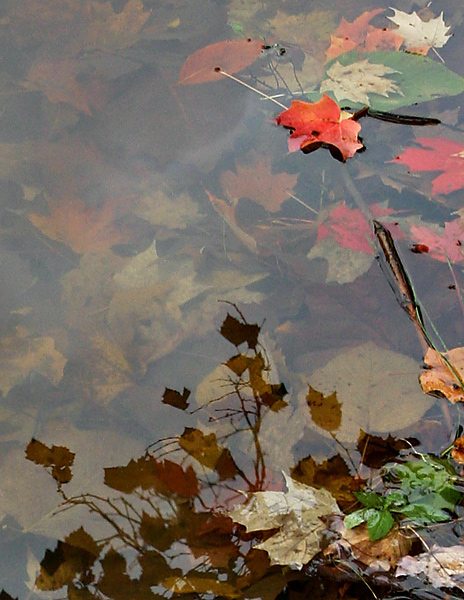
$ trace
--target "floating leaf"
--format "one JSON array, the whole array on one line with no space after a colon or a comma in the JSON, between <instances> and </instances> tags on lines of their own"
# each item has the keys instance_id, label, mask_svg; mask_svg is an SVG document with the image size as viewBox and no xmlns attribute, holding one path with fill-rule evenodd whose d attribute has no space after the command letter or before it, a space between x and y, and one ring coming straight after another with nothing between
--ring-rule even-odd
<instances>
[{"instance_id":1,"label":"floating leaf","mask_svg":"<svg viewBox=\"0 0 464 600\"><path fill-rule=\"evenodd\" d=\"M177 408L181 410L185 410L188 406L188 402L187 401L191 393L188 389L184 387L182 394L175 390L169 388L165 388L163 395L162 402Z\"/></svg>"},{"instance_id":2,"label":"floating leaf","mask_svg":"<svg viewBox=\"0 0 464 600\"><path fill-rule=\"evenodd\" d=\"M26 449L26 458L31 461L44 467L51 470L51 475L60 485L69 482L72 478L71 467L74 461L75 454L67 448L63 446L56 446L54 445L50 448L38 440L32 439L29 443Z\"/></svg>"},{"instance_id":3,"label":"floating leaf","mask_svg":"<svg viewBox=\"0 0 464 600\"><path fill-rule=\"evenodd\" d=\"M178 82L180 84L196 84L226 78L221 73L217 71L218 67L227 73L232 74L240 71L251 65L259 56L263 48L263 42L260 40L244 39L242 40L227 40L211 44L196 51L188 57L181 69Z\"/></svg>"},{"instance_id":4,"label":"floating leaf","mask_svg":"<svg viewBox=\"0 0 464 600\"><path fill-rule=\"evenodd\" d=\"M297 100L292 101L290 108L279 114L276 120L277 124L293 130L289 140L289 150L292 151L300 149L306 152L314 150L322 146L328 147L334 157L343 161L352 156L364 146L358 141L358 135L361 129L360 124L352 119L352 115L341 111L337 103L324 94L318 102L310 103Z\"/></svg>"},{"instance_id":5,"label":"floating leaf","mask_svg":"<svg viewBox=\"0 0 464 600\"><path fill-rule=\"evenodd\" d=\"M382 69L389 69L388 79L397 91L390 90L387 97L381 94L386 92L380 88L381 93L367 92L370 108L382 111L390 111L396 108L447 96L457 95L464 91L464 78L451 71L443 64L423 56L403 52L381 51L365 53L355 51L340 55L326 66L326 76L330 79L328 73L336 61L342 67L349 67L355 72L359 72L364 69L370 69L372 65L380 65ZM336 88L340 90L337 100L350 104L353 108L363 106L365 102L360 103L355 99L365 92L362 78L358 78L353 85L346 81L347 86L343 95L340 87ZM320 89L328 90L330 85L342 85L323 81ZM310 94L311 99L317 94Z\"/></svg>"},{"instance_id":6,"label":"floating leaf","mask_svg":"<svg viewBox=\"0 0 464 600\"><path fill-rule=\"evenodd\" d=\"M421 137L416 139L416 143L420 144L424 148L406 148L405 152L397 156L392 162L396 162L408 165L412 172L433 171L442 171L444 172L433 180L432 195L441 193L446 194L453 192L464 187L464 144L443 138L429 138Z\"/></svg>"},{"instance_id":7,"label":"floating leaf","mask_svg":"<svg viewBox=\"0 0 464 600\"><path fill-rule=\"evenodd\" d=\"M255 547L268 553L272 564L287 565L300 569L314 557L320 550L320 536L325 527L320 518L321 516L334 513L339 513L339 509L332 495L327 490L314 488L297 482L285 475L287 492L268 491L251 493L247 495L248 503L236 507L227 514L236 522L245 526L247 532L263 531L278 528L279 531Z\"/></svg>"},{"instance_id":8,"label":"floating leaf","mask_svg":"<svg viewBox=\"0 0 464 600\"><path fill-rule=\"evenodd\" d=\"M427 393L440 393L453 403L464 401L464 391L459 379L464 380L464 347L457 347L443 354L448 362L456 372L456 376L445 361L436 350L429 348L424 358L426 369L420 374L420 382L423 390Z\"/></svg>"},{"instance_id":9,"label":"floating leaf","mask_svg":"<svg viewBox=\"0 0 464 600\"><path fill-rule=\"evenodd\" d=\"M450 27L446 25L443 19L443 12L437 17L424 22L416 11L410 14L393 8L395 15L386 17L399 27L394 32L404 38L404 48L411 52L426 54L431 47L440 48L444 46L452 35L448 33Z\"/></svg>"}]
</instances>

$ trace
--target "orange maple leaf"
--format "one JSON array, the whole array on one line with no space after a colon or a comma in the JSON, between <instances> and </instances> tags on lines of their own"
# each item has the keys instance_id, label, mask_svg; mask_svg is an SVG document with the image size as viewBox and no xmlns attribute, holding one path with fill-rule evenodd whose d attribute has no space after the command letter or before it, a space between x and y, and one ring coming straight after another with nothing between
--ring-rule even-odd
<instances>
[{"instance_id":1,"label":"orange maple leaf","mask_svg":"<svg viewBox=\"0 0 464 600\"><path fill-rule=\"evenodd\" d=\"M372 11L366 11L351 23L342 18L339 26L331 37L331 45L326 52L326 56L328 61L342 54L355 49L362 51L387 50L398 50L404 41L403 37L395 33L391 29L376 28L368 23L372 18L384 10L382 9L376 9Z\"/></svg>"},{"instance_id":2,"label":"orange maple leaf","mask_svg":"<svg viewBox=\"0 0 464 600\"><path fill-rule=\"evenodd\" d=\"M290 197L290 193L297 181L298 175L285 173L273 174L271 168L271 159L267 156L262 156L243 164L236 164L236 173L229 171L222 173L220 180L222 188L233 205L241 198L248 198L264 207L267 211L274 212L279 211L282 203Z\"/></svg>"},{"instance_id":3,"label":"orange maple leaf","mask_svg":"<svg viewBox=\"0 0 464 600\"><path fill-rule=\"evenodd\" d=\"M289 140L289 151L302 150L306 152L310 152L322 146L328 147L335 159L344 161L355 154L357 150L363 148L363 144L359 142L358 137L361 126L358 122L353 120L351 114L342 112L336 102L324 93L322 97L318 102L312 103L297 100L292 102L290 108L279 114L276 120L278 124L293 130Z\"/></svg>"},{"instance_id":4,"label":"orange maple leaf","mask_svg":"<svg viewBox=\"0 0 464 600\"><path fill-rule=\"evenodd\" d=\"M81 254L88 252L100 252L109 248L116 244L128 242L131 238L128 228L116 223L117 215L114 205L108 203L99 209L90 208L81 200L77 198L72 198L59 201L49 200L49 215L42 215L35 213L29 215L30 222L50 239L61 242L69 246L74 252Z\"/></svg>"}]
</instances>

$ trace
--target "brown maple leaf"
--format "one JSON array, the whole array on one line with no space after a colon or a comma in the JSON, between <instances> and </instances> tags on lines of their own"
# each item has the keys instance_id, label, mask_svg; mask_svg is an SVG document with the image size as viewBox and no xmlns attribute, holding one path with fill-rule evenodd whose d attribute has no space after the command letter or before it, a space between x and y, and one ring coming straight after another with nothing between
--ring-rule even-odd
<instances>
[{"instance_id":1,"label":"brown maple leaf","mask_svg":"<svg viewBox=\"0 0 464 600\"><path fill-rule=\"evenodd\" d=\"M267 211L274 212L279 211L283 202L289 198L291 192L297 181L298 175L285 173L273 174L271 167L271 159L267 156L256 156L253 161L248 161L244 164L236 163L236 173L229 171L222 173L220 180L224 192L234 206L240 198L248 198L264 207Z\"/></svg>"},{"instance_id":2,"label":"brown maple leaf","mask_svg":"<svg viewBox=\"0 0 464 600\"><path fill-rule=\"evenodd\" d=\"M129 242L131 236L127 227L116 223L117 215L114 204L107 202L101 209L90 208L81 200L77 198L67 198L60 201L54 200L49 200L49 215L43 215L33 213L28 216L31 223L50 239L61 242L67 245L75 252L79 254L87 252L100 252L109 248L116 244Z\"/></svg>"},{"instance_id":3,"label":"brown maple leaf","mask_svg":"<svg viewBox=\"0 0 464 600\"><path fill-rule=\"evenodd\" d=\"M442 354L431 348L427 352L424 358L426 368L420 376L420 382L423 390L427 393L441 394L453 403L464 401L464 391L462 383L464 376L464 347L459 347Z\"/></svg>"},{"instance_id":4,"label":"brown maple leaf","mask_svg":"<svg viewBox=\"0 0 464 600\"><path fill-rule=\"evenodd\" d=\"M70 59L64 59L60 61L38 61L31 68L27 76L27 80L23 85L29 89L37 89L44 92L51 103L64 103L72 105L79 111L91 115L93 109L101 109L107 100L107 86L94 76L82 84L77 81L79 61Z\"/></svg>"}]
</instances>

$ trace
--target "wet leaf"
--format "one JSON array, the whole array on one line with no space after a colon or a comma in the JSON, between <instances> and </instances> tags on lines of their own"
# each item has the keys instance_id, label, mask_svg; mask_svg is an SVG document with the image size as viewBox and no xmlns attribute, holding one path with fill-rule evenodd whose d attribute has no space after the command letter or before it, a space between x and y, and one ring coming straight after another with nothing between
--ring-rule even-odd
<instances>
[{"instance_id":1,"label":"wet leaf","mask_svg":"<svg viewBox=\"0 0 464 600\"><path fill-rule=\"evenodd\" d=\"M53 385L57 385L62 378L67 360L55 347L55 340L49 337L31 337L23 328L17 327L15 335L0 338L0 354L2 361L0 369L0 389L5 397L15 385L23 383L28 376L37 373L47 378Z\"/></svg>"},{"instance_id":2,"label":"wet leaf","mask_svg":"<svg viewBox=\"0 0 464 600\"><path fill-rule=\"evenodd\" d=\"M238 347L243 343L247 343L248 347L253 350L257 347L261 327L256 324L251 324L240 321L228 313L220 328L220 334L227 340Z\"/></svg>"},{"instance_id":3,"label":"wet leaf","mask_svg":"<svg viewBox=\"0 0 464 600\"><path fill-rule=\"evenodd\" d=\"M431 257L442 262L449 262L456 263L464 260L464 221L460 218L453 221L445 222L444 229L441 227L430 228L425 226L411 225L410 230L411 237L419 242L422 247L425 243L427 250L427 254Z\"/></svg>"},{"instance_id":4,"label":"wet leaf","mask_svg":"<svg viewBox=\"0 0 464 600\"><path fill-rule=\"evenodd\" d=\"M464 391L458 378L464 379L464 347L459 347L442 354L456 371L457 377L442 358L438 352L431 348L429 348L424 358L426 369L420 374L420 382L423 390L427 393L440 393L453 403L464 401Z\"/></svg>"},{"instance_id":5,"label":"wet leaf","mask_svg":"<svg viewBox=\"0 0 464 600\"><path fill-rule=\"evenodd\" d=\"M214 69L219 68L230 74L234 74L244 69L252 64L258 57L261 53L264 43L260 40L244 39L242 40L227 40L211 44L198 50L188 57L181 69L178 82L180 84L194 84L225 79L225 76Z\"/></svg>"},{"instance_id":6,"label":"wet leaf","mask_svg":"<svg viewBox=\"0 0 464 600\"><path fill-rule=\"evenodd\" d=\"M64 542L59 541L54 551L46 550L45 556L40 565L40 572L35 582L35 584L39 590L48 591L58 590L67 584L71 584L74 580L90 570L100 553L100 547L90 535L82 527L68 535Z\"/></svg>"},{"instance_id":7,"label":"wet leaf","mask_svg":"<svg viewBox=\"0 0 464 600\"><path fill-rule=\"evenodd\" d=\"M192 594L196 595L201 594L208 594L216 597L235 598L240 595L240 591L230 584L224 581L218 581L217 578L208 577L207 575L203 576L197 572L193 572L182 577L176 576L167 578L161 582L163 586L176 594Z\"/></svg>"},{"instance_id":8,"label":"wet leaf","mask_svg":"<svg viewBox=\"0 0 464 600\"><path fill-rule=\"evenodd\" d=\"M312 419L317 426L327 431L336 431L339 427L341 423L342 413L341 405L338 400L336 392L326 396L310 386L306 398Z\"/></svg>"},{"instance_id":9,"label":"wet leaf","mask_svg":"<svg viewBox=\"0 0 464 600\"><path fill-rule=\"evenodd\" d=\"M464 436L461 436L455 440L451 454L452 458L459 464L464 464Z\"/></svg>"},{"instance_id":10,"label":"wet leaf","mask_svg":"<svg viewBox=\"0 0 464 600\"><path fill-rule=\"evenodd\" d=\"M50 448L38 440L32 439L29 443L26 449L26 458L31 461L48 469L51 469L51 475L60 485L71 481L72 477L71 466L73 465L75 454L67 448L63 446L56 446L54 445Z\"/></svg>"},{"instance_id":11,"label":"wet leaf","mask_svg":"<svg viewBox=\"0 0 464 600\"><path fill-rule=\"evenodd\" d=\"M436 588L452 588L456 587L464 591L464 585L462 581L462 573L464 569L464 547L460 545L445 547L441 547L435 543L428 551L416 556L405 556L399 563L395 573L397 577L408 575L419 577L425 576L426 580Z\"/></svg>"},{"instance_id":12,"label":"wet leaf","mask_svg":"<svg viewBox=\"0 0 464 600\"><path fill-rule=\"evenodd\" d=\"M351 23L342 18L340 24L336 30L331 36L331 44L326 53L327 59L331 60L341 54L355 50L361 51L388 50L386 49L398 50L403 43L403 39L400 34L386 29L380 29L370 25L370 21L377 15L383 11L383 9L377 9L364 12Z\"/></svg>"},{"instance_id":13,"label":"wet leaf","mask_svg":"<svg viewBox=\"0 0 464 600\"><path fill-rule=\"evenodd\" d=\"M334 157L343 161L353 156L364 145L358 141L358 135L361 129L361 125L352 119L352 115L348 113L342 113L337 103L325 94L318 102L310 103L297 100L292 102L290 108L279 114L276 120L277 124L293 130L289 140L289 150L294 151L299 149L305 151L311 151L323 146L328 147Z\"/></svg>"},{"instance_id":14,"label":"wet leaf","mask_svg":"<svg viewBox=\"0 0 464 600\"><path fill-rule=\"evenodd\" d=\"M404 48L409 51L422 54L426 54L431 47L440 48L444 46L452 35L448 33L451 27L445 25L443 18L443 12L437 18L432 18L427 21L422 20L416 11L409 14L397 9L391 8L395 13L393 17L390 16L386 17L399 27L394 32L404 38Z\"/></svg>"},{"instance_id":15,"label":"wet leaf","mask_svg":"<svg viewBox=\"0 0 464 600\"><path fill-rule=\"evenodd\" d=\"M406 148L405 152L397 156L393 162L407 165L412 172L435 171L442 171L444 172L433 180L432 195L440 194L447 194L460 189L464 187L464 145L455 141L443 138L431 138L419 137L414 141L422 146L422 148Z\"/></svg>"},{"instance_id":16,"label":"wet leaf","mask_svg":"<svg viewBox=\"0 0 464 600\"><path fill-rule=\"evenodd\" d=\"M208 197L216 212L221 216L224 221L231 229L239 241L252 253L257 253L257 241L238 224L235 214L235 206L233 206L224 200L213 195L208 190L207 193Z\"/></svg>"},{"instance_id":17,"label":"wet leaf","mask_svg":"<svg viewBox=\"0 0 464 600\"><path fill-rule=\"evenodd\" d=\"M373 234L372 227L362 213L359 208L351 209L347 207L345 201L342 204L331 211L327 218L319 227L316 243L329 236L334 238L341 247L345 247L360 252L373 255L374 251L372 246Z\"/></svg>"},{"instance_id":18,"label":"wet leaf","mask_svg":"<svg viewBox=\"0 0 464 600\"><path fill-rule=\"evenodd\" d=\"M176 494L185 498L191 498L199 493L199 482L191 465L184 470L180 465L169 460L159 461L149 454L140 457L137 461L131 460L126 466L105 468L105 484L112 488L128 494L140 487L143 490L153 490L164 495Z\"/></svg>"},{"instance_id":19,"label":"wet leaf","mask_svg":"<svg viewBox=\"0 0 464 600\"><path fill-rule=\"evenodd\" d=\"M332 495L326 490L313 488L297 482L285 475L288 492L278 492L270 491L250 493L246 504L235 507L228 515L236 522L245 526L247 532L264 531L278 528L280 530L265 541L255 546L255 549L265 550L269 555L272 564L287 565L300 569L314 557L320 550L320 536L325 527L320 519L321 516L340 512Z\"/></svg>"},{"instance_id":20,"label":"wet leaf","mask_svg":"<svg viewBox=\"0 0 464 600\"><path fill-rule=\"evenodd\" d=\"M337 70L347 67L352 68L355 73L367 70L380 68L392 70L387 75L388 79L395 88L390 88L388 96L384 96L386 89L380 87L377 92L373 89L367 90L369 107L376 110L389 112L398 107L409 106L417 102L424 102L435 98L456 95L464 91L464 79L437 61L418 55L404 52L388 51L363 52L353 51L339 56L326 66L326 75L335 63L339 63ZM365 93L363 81L361 77L356 80L357 84L351 85L349 81L342 81L338 83L322 82L321 89L328 89L328 85L334 85L339 90L337 99L350 104L351 108L361 107L367 103L354 100L361 94ZM343 86L346 82L346 91L343 93Z\"/></svg>"},{"instance_id":21,"label":"wet leaf","mask_svg":"<svg viewBox=\"0 0 464 600\"><path fill-rule=\"evenodd\" d=\"M29 214L29 220L46 236L53 240L61 242L67 245L75 252L79 254L87 252L100 252L118 244L127 243L133 236L125 225L117 224L117 208L110 203L106 203L100 210L88 207L83 201L77 198L67 198L60 200L49 200L49 215L42 215L35 213Z\"/></svg>"},{"instance_id":22,"label":"wet leaf","mask_svg":"<svg viewBox=\"0 0 464 600\"><path fill-rule=\"evenodd\" d=\"M418 364L410 357L381 348L372 343L367 343L349 350L341 352L325 366L315 371L310 378L310 385L327 395L337 391L337 397L343 408L341 424L335 435L339 441L357 441L360 431L387 433L402 429L418 421L433 404L432 399L428 399L418 388L417 383Z\"/></svg>"},{"instance_id":23,"label":"wet leaf","mask_svg":"<svg viewBox=\"0 0 464 600\"><path fill-rule=\"evenodd\" d=\"M327 261L327 273L325 281L327 283L335 282L339 284L343 284L350 283L368 271L373 263L374 256L357 250L341 246L337 242L334 237L327 237L316 243L315 243L307 255L308 260L321 259Z\"/></svg>"},{"instance_id":24,"label":"wet leaf","mask_svg":"<svg viewBox=\"0 0 464 600\"><path fill-rule=\"evenodd\" d=\"M221 479L234 478L238 471L234 461L228 449L220 447L217 442L216 435L213 433L206 435L200 430L194 428L186 427L183 433L178 440L179 446L202 465L208 468L216 471Z\"/></svg>"},{"instance_id":25,"label":"wet leaf","mask_svg":"<svg viewBox=\"0 0 464 600\"><path fill-rule=\"evenodd\" d=\"M401 450L407 449L418 444L418 440L411 438L406 440L402 439L398 439L390 435L385 438L369 434L361 430L357 443L357 449L361 457L361 462L369 468L380 469L383 465L397 457Z\"/></svg>"},{"instance_id":26,"label":"wet leaf","mask_svg":"<svg viewBox=\"0 0 464 600\"><path fill-rule=\"evenodd\" d=\"M188 399L191 393L191 391L184 387L182 394L175 390L169 388L165 388L163 395L162 402L182 410L188 409Z\"/></svg>"},{"instance_id":27,"label":"wet leaf","mask_svg":"<svg viewBox=\"0 0 464 600\"><path fill-rule=\"evenodd\" d=\"M24 85L29 89L36 89L44 92L51 103L64 103L72 105L79 111L89 115L95 110L102 109L108 97L106 85L94 75L87 82L79 83L77 79L79 66L79 61L66 58L58 62L44 61L38 61L31 67Z\"/></svg>"},{"instance_id":28,"label":"wet leaf","mask_svg":"<svg viewBox=\"0 0 464 600\"><path fill-rule=\"evenodd\" d=\"M229 171L223 172L220 177L221 184L223 191L234 206L242 198L248 198L264 207L267 211L274 212L279 211L283 202L290 198L290 194L298 179L298 174L272 173L270 156L260 156L243 163L236 162L236 173Z\"/></svg>"}]
</instances>

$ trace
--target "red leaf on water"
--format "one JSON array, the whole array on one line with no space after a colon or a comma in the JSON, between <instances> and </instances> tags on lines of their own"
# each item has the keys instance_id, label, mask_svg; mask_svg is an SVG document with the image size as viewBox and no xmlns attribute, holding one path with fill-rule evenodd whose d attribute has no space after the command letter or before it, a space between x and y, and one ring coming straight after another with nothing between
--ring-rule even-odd
<instances>
[{"instance_id":1,"label":"red leaf on water","mask_svg":"<svg viewBox=\"0 0 464 600\"><path fill-rule=\"evenodd\" d=\"M404 40L404 38L391 30L382 28L383 29L376 28L368 23L372 18L383 11L383 9L376 9L371 11L366 11L351 23L342 18L339 26L331 37L331 45L326 52L327 60L331 60L341 54L357 49L361 51L386 50L398 50Z\"/></svg>"},{"instance_id":2,"label":"red leaf on water","mask_svg":"<svg viewBox=\"0 0 464 600\"><path fill-rule=\"evenodd\" d=\"M290 108L279 114L276 120L277 124L293 129L289 141L289 151L303 150L309 152L323 146L328 147L334 157L343 161L352 156L364 146L358 140L358 135L361 128L360 124L352 119L352 115L342 112L336 102L328 96L324 94L319 102L311 103L297 100L292 102Z\"/></svg>"},{"instance_id":3,"label":"red leaf on water","mask_svg":"<svg viewBox=\"0 0 464 600\"><path fill-rule=\"evenodd\" d=\"M442 262L447 262L447 258L451 262L460 262L464 260L464 224L462 219L457 219L450 222L446 222L442 235L427 227L412 225L410 229L411 237L419 242L421 246L428 246L428 254L433 258Z\"/></svg>"},{"instance_id":4,"label":"red leaf on water","mask_svg":"<svg viewBox=\"0 0 464 600\"><path fill-rule=\"evenodd\" d=\"M226 40L209 45L198 50L188 57L181 69L178 82L180 84L195 84L222 79L225 77L217 70L218 67L224 71L231 74L238 72L249 66L258 58L263 48L263 42L259 40L244 39L242 40Z\"/></svg>"},{"instance_id":5,"label":"red leaf on water","mask_svg":"<svg viewBox=\"0 0 464 600\"><path fill-rule=\"evenodd\" d=\"M464 187L464 144L443 138L428 138L422 137L415 140L424 148L406 148L405 152L396 157L393 162L397 162L408 165L412 172L425 171L442 171L444 172L433 180L432 195L441 193L446 194L453 192Z\"/></svg>"}]
</instances>

